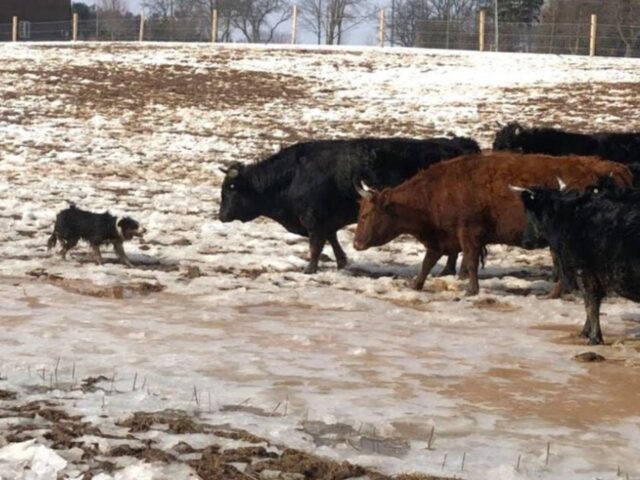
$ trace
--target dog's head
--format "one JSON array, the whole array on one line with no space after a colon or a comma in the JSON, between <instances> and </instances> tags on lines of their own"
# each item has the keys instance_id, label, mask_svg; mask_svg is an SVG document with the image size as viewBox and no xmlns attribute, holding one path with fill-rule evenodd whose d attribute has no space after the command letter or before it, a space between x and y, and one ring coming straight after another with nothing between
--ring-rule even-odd
<instances>
[{"instance_id":1,"label":"dog's head","mask_svg":"<svg viewBox=\"0 0 640 480\"><path fill-rule=\"evenodd\" d=\"M116 229L120 237L125 240L129 240L135 237L142 237L145 232L145 229L141 227L139 223L133 219L129 217L118 217L116 220Z\"/></svg>"}]
</instances>

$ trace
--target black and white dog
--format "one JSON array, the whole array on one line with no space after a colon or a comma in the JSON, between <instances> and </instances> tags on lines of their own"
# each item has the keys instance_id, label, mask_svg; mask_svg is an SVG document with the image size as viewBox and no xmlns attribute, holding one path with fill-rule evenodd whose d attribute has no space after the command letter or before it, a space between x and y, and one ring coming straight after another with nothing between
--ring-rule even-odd
<instances>
[{"instance_id":1,"label":"black and white dog","mask_svg":"<svg viewBox=\"0 0 640 480\"><path fill-rule=\"evenodd\" d=\"M62 246L61 257L66 260L66 253L78 243L79 239L83 239L90 244L98 265L102 264L100 249L100 244L112 243L115 251L121 261L130 268L132 265L123 248L123 242L136 236L141 238L144 233L138 222L129 217L115 217L107 212L98 214L82 210L71 203L69 207L57 214L54 230L48 241L48 250L52 249L59 239Z\"/></svg>"}]
</instances>

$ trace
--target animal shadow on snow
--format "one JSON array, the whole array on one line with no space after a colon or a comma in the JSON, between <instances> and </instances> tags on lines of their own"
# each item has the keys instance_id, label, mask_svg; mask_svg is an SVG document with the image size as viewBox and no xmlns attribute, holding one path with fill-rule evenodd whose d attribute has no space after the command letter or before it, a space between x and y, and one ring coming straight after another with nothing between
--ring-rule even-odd
<instances>
[{"instance_id":1,"label":"animal shadow on snow","mask_svg":"<svg viewBox=\"0 0 640 480\"><path fill-rule=\"evenodd\" d=\"M161 261L156 258L143 254L137 253L128 255L133 265L132 269L151 271L156 271L171 272L179 270L179 262L175 260L163 260ZM69 260L74 260L82 264L95 265L95 259L90 251L77 250L69 252ZM113 256L108 254L103 256L103 265L119 265L125 268L115 254Z\"/></svg>"}]
</instances>

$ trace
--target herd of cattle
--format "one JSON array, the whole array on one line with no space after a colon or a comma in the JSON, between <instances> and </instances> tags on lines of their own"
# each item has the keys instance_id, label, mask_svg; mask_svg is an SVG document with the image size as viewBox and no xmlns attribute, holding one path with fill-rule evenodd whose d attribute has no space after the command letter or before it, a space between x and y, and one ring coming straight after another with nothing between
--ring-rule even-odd
<instances>
[{"instance_id":1,"label":"herd of cattle","mask_svg":"<svg viewBox=\"0 0 640 480\"><path fill-rule=\"evenodd\" d=\"M443 255L449 256L442 275L455 274L458 253L464 253L459 275L469 277L468 294L473 295L479 292L478 271L489 244L503 244L531 248L550 247L558 280L551 296L559 296L564 289L580 287L584 293L587 320L581 334L592 344L604 343L599 322L600 303L610 291L640 302L640 189L635 190L633 171L640 185L640 180L640 133L615 133L579 134L548 128L527 129L514 122L497 131L492 151L482 153L476 141L464 137L423 139L387 138L314 141L294 144L259 162L249 165L234 163L224 170L219 218L222 222L249 221L261 216L271 218L291 232L309 238L310 260L304 272L316 273L320 256L327 241L331 244L339 270L347 265L347 258L337 239L337 231L357 221L354 246L357 251L383 245L403 234L412 235L428 249L413 287L421 290L429 273ZM91 244L97 263L102 263L99 246L111 242L123 264L131 265L122 246L123 241L142 234L144 230L132 218L86 212L72 205L58 214L49 243L50 249L60 240L63 257L82 238Z\"/></svg>"},{"instance_id":2,"label":"herd of cattle","mask_svg":"<svg viewBox=\"0 0 640 480\"><path fill-rule=\"evenodd\" d=\"M497 131L492 151L483 153L473 139L458 137L421 140L400 138L315 141L295 144L253 165L236 163L225 168L219 220L248 222L263 215L281 224L286 230L309 238L310 260L304 272L315 273L326 241L330 242L339 269L346 266L347 258L337 239L337 230L358 221L353 245L357 251L383 245L403 234L412 235L428 249L413 287L421 290L429 273L443 255L449 256L443 274L454 274L458 253L464 253L460 273L469 277L468 295L478 294L478 269L489 244L503 244L531 248L550 247L558 277L552 296L560 295L563 289L579 286L584 292L587 320L581 334L592 344L604 343L599 322L600 303L610 291L640 302L640 190L635 190L633 172L640 172L640 133L613 133L577 134L549 128L525 128L514 122Z\"/></svg>"}]
</instances>

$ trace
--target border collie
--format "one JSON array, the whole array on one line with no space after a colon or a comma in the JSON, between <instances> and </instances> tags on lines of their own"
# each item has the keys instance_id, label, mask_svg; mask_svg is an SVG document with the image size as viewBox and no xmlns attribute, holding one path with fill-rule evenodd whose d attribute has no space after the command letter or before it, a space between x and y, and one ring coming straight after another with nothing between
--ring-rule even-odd
<instances>
[{"instance_id":1,"label":"border collie","mask_svg":"<svg viewBox=\"0 0 640 480\"><path fill-rule=\"evenodd\" d=\"M97 265L102 265L102 258L99 245L111 243L120 261L129 267L133 267L123 248L123 242L137 236L141 238L145 231L138 222L129 217L115 217L108 212L100 214L90 212L79 209L74 204L70 204L69 208L60 211L57 215L53 232L47 243L49 251L60 241L62 248L60 253L63 259L66 259L66 254L71 248L75 247L80 239L87 241L91 246Z\"/></svg>"}]
</instances>

